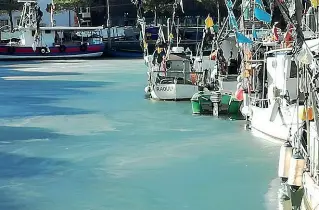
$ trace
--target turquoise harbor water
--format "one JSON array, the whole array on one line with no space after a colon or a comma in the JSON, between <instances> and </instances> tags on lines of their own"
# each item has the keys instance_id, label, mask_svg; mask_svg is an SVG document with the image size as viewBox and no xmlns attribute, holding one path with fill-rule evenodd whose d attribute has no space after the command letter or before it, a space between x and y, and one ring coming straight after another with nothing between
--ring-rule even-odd
<instances>
[{"instance_id":1,"label":"turquoise harbor water","mask_svg":"<svg viewBox=\"0 0 319 210\"><path fill-rule=\"evenodd\" d=\"M0 210L143 210L210 210L214 209L223 210L242 209L249 210L276 209L278 184L276 180L276 171L280 144L256 138L243 129L243 121L232 121L192 115L190 102L155 102L144 99L144 89L146 82L146 68L141 60L92 60L88 61L57 61L13 63L0 63Z\"/></svg>"}]
</instances>

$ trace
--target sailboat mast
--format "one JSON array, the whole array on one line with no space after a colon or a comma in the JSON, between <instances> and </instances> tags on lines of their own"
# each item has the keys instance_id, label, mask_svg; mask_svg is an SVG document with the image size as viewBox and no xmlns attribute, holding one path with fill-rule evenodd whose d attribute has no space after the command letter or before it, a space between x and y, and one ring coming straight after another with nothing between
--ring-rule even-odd
<instances>
[{"instance_id":1,"label":"sailboat mast","mask_svg":"<svg viewBox=\"0 0 319 210\"><path fill-rule=\"evenodd\" d=\"M108 49L110 53L111 50L111 46L112 48L111 43L111 24L110 20L111 22L110 17L110 5L109 0L106 0L107 6L107 20L108 36Z\"/></svg>"}]
</instances>

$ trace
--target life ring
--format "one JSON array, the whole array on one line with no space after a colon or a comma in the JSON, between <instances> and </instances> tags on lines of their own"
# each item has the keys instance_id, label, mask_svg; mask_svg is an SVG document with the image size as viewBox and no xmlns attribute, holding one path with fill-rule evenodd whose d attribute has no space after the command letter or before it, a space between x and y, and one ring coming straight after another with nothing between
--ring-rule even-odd
<instances>
[{"instance_id":1,"label":"life ring","mask_svg":"<svg viewBox=\"0 0 319 210\"><path fill-rule=\"evenodd\" d=\"M59 47L59 51L62 53L66 51L66 46L64 45L60 45Z\"/></svg>"},{"instance_id":2,"label":"life ring","mask_svg":"<svg viewBox=\"0 0 319 210\"><path fill-rule=\"evenodd\" d=\"M9 54L13 54L15 51L15 47L11 46L8 47L8 52Z\"/></svg>"},{"instance_id":3,"label":"life ring","mask_svg":"<svg viewBox=\"0 0 319 210\"><path fill-rule=\"evenodd\" d=\"M85 52L87 49L87 44L82 44L80 47L80 51Z\"/></svg>"},{"instance_id":4,"label":"life ring","mask_svg":"<svg viewBox=\"0 0 319 210\"><path fill-rule=\"evenodd\" d=\"M47 51L48 50L44 47L42 47L41 49L40 47L40 52L41 54L45 54Z\"/></svg>"}]
</instances>

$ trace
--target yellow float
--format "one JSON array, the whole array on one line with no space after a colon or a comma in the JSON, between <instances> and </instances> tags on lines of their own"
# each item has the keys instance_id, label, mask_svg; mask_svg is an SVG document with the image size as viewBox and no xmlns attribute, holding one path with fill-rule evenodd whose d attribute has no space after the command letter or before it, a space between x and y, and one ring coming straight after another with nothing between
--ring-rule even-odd
<instances>
[{"instance_id":1,"label":"yellow float","mask_svg":"<svg viewBox=\"0 0 319 210\"><path fill-rule=\"evenodd\" d=\"M309 107L307 112L306 113L306 109L305 107L301 107L299 113L299 118L303 121L305 121L307 118L305 117L308 117L309 122L310 121L314 119L313 113L313 109L310 107Z\"/></svg>"}]
</instances>

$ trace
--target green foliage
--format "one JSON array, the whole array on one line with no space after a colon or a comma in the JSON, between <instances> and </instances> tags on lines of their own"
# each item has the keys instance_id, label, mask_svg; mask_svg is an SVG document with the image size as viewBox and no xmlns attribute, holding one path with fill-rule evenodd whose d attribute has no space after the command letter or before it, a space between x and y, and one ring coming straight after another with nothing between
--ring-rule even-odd
<instances>
[{"instance_id":1,"label":"green foliage","mask_svg":"<svg viewBox=\"0 0 319 210\"><path fill-rule=\"evenodd\" d=\"M9 15L10 19L10 25L12 31L13 29L13 22L12 15L13 11L20 10L22 9L23 4L17 2L17 0L1 0L0 3L0 14L3 13L5 13Z\"/></svg>"},{"instance_id":2,"label":"green foliage","mask_svg":"<svg viewBox=\"0 0 319 210\"><path fill-rule=\"evenodd\" d=\"M170 10L172 10L172 6L175 1L176 0L143 0L143 7L144 7L146 11L155 11L155 9L160 12L164 12Z\"/></svg>"},{"instance_id":3,"label":"green foliage","mask_svg":"<svg viewBox=\"0 0 319 210\"><path fill-rule=\"evenodd\" d=\"M217 5L220 1L221 2L223 1L215 0L197 0L197 2L199 2L203 4L208 11L215 11L213 10L217 9Z\"/></svg>"},{"instance_id":4,"label":"green foliage","mask_svg":"<svg viewBox=\"0 0 319 210\"><path fill-rule=\"evenodd\" d=\"M0 11L4 12L5 11L11 11L20 10L22 8L23 4L17 2L17 0L1 0L0 3Z\"/></svg>"},{"instance_id":5,"label":"green foliage","mask_svg":"<svg viewBox=\"0 0 319 210\"><path fill-rule=\"evenodd\" d=\"M54 0L55 10L59 11L64 10L72 10L78 13L80 7L87 7L91 5L92 1L90 0Z\"/></svg>"}]
</instances>

